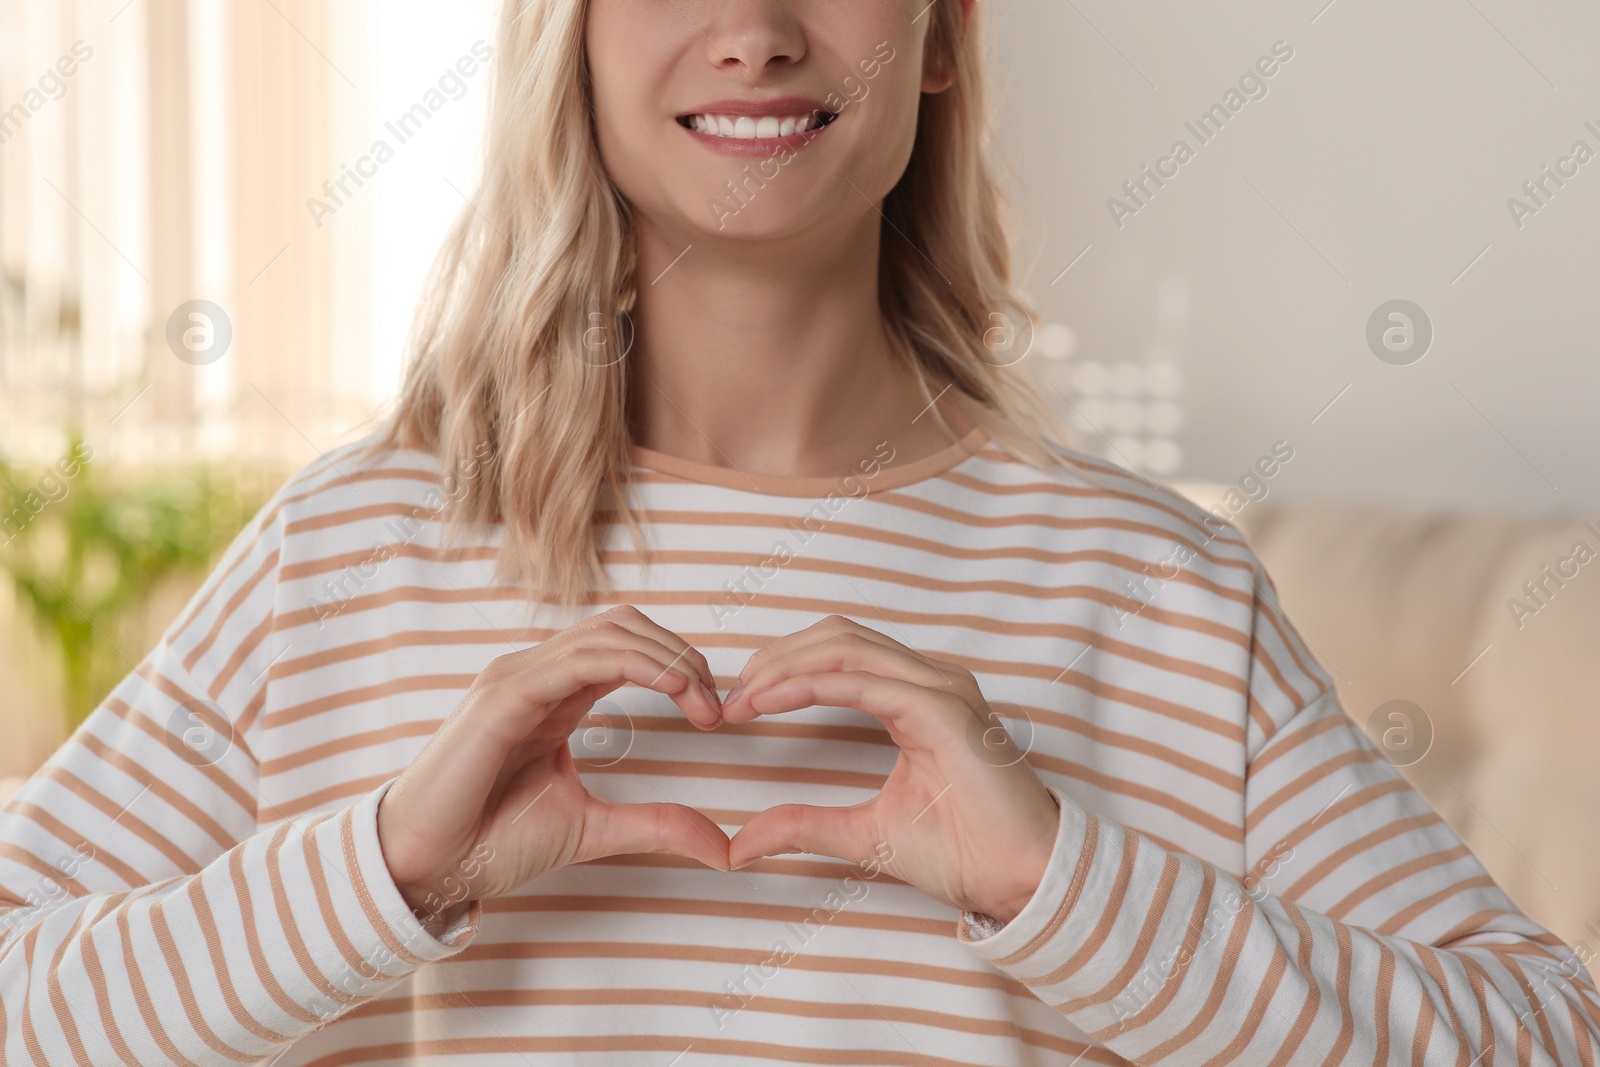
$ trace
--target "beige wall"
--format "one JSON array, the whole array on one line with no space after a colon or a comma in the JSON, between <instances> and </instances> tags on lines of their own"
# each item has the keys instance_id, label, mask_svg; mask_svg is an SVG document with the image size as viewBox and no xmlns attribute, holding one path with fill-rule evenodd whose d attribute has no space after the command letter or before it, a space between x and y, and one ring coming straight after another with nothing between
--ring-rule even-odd
<instances>
[{"instance_id":1,"label":"beige wall","mask_svg":"<svg viewBox=\"0 0 1600 1067\"><path fill-rule=\"evenodd\" d=\"M1436 4L1341 1L1128 4L1110 0L985 0L995 24L996 81L1006 94L997 145L1020 218L1018 262L1041 309L1076 332L1079 359L1143 363L1169 355L1183 367L1183 476L1232 481L1279 438L1295 444L1298 457L1272 491L1293 498L1347 495L1476 509L1577 507L1600 516L1600 375L1590 311L1600 273L1600 157L1586 164L1519 230L1506 201L1581 140L1600 153L1600 69L1593 61L1600 8L1542 0ZM1437 326L1432 351L1409 368L1381 364L1364 341L1368 315L1392 297L1418 302ZM1207 145L1184 129L1281 39L1294 53ZM1196 154L1119 229L1106 203L1185 136ZM1079 426L1086 445L1103 446L1098 433Z\"/></svg>"}]
</instances>

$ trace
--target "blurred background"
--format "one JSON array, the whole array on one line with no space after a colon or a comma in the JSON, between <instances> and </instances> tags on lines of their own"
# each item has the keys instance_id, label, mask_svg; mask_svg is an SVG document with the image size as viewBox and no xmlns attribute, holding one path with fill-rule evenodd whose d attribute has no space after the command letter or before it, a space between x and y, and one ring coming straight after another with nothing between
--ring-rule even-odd
<instances>
[{"instance_id":1,"label":"blurred background","mask_svg":"<svg viewBox=\"0 0 1600 1067\"><path fill-rule=\"evenodd\" d=\"M1243 529L1267 563L1288 614L1336 679L1347 710L1442 812L1524 909L1568 941L1600 946L1600 867L1591 830L1600 808L1595 759L1600 692L1600 365L1593 336L1600 225L1600 9L1545 0L1120 3L1109 0L983 0L996 101L993 156L1012 203L1018 285L1042 321L1018 326L1019 363L1059 409L1077 447L1173 486ZM0 688L0 795L34 768L151 646L225 545L289 472L371 429L397 388L412 306L435 248L474 190L488 67L471 61L494 34L492 0L0 0Z\"/></svg>"}]
</instances>

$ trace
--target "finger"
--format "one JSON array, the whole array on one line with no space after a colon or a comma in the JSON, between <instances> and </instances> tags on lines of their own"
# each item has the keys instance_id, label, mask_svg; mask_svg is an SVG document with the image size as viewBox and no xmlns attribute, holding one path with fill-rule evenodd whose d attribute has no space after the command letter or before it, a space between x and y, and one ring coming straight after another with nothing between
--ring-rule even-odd
<instances>
[{"instance_id":1,"label":"finger","mask_svg":"<svg viewBox=\"0 0 1600 1067\"><path fill-rule=\"evenodd\" d=\"M667 662L674 666L688 664L696 676L712 693L716 693L716 681L708 661L701 652L681 636L651 619L634 605L624 604L606 610L593 618L606 620L660 645L670 653Z\"/></svg>"},{"instance_id":2,"label":"finger","mask_svg":"<svg viewBox=\"0 0 1600 1067\"><path fill-rule=\"evenodd\" d=\"M872 631L863 634L852 631L840 631L819 642L798 646L767 660L724 700L721 710L723 721L733 723L748 722L758 714L750 707L749 699L753 694L790 677L834 671L867 671L919 684L931 689L950 688L974 702L982 697L970 683L971 675L953 665L940 663Z\"/></svg>"},{"instance_id":3,"label":"finger","mask_svg":"<svg viewBox=\"0 0 1600 1067\"><path fill-rule=\"evenodd\" d=\"M661 645L637 636L619 640L614 635L604 640L611 643L571 646L495 681L495 703L502 708L501 722L510 721L512 730L527 708L547 704L553 713L541 722L521 725L522 737L536 731L548 740L567 737L596 699L628 682L669 695L692 723L703 729L713 729L721 720L715 697L704 690L690 667L680 661L675 667ZM581 693L584 699L571 699Z\"/></svg>"},{"instance_id":4,"label":"finger","mask_svg":"<svg viewBox=\"0 0 1600 1067\"><path fill-rule=\"evenodd\" d=\"M840 671L792 676L752 694L748 705L757 715L776 715L816 705L847 707L861 711L883 722L895 744L906 752L938 752L966 738L974 712L965 700L948 689L937 689L865 671Z\"/></svg>"},{"instance_id":5,"label":"finger","mask_svg":"<svg viewBox=\"0 0 1600 1067\"><path fill-rule=\"evenodd\" d=\"M738 689L762 666L796 648L814 643L853 629L866 630L842 615L831 614L800 630L771 640L750 654L736 679L734 689Z\"/></svg>"},{"instance_id":6,"label":"finger","mask_svg":"<svg viewBox=\"0 0 1600 1067\"><path fill-rule=\"evenodd\" d=\"M735 835L729 845L728 856L732 868L737 869L761 857L799 852L827 856L855 863L863 862L873 851L871 839L871 809L877 798L847 807L827 807L798 804L781 804L757 813Z\"/></svg>"},{"instance_id":7,"label":"finger","mask_svg":"<svg viewBox=\"0 0 1600 1067\"><path fill-rule=\"evenodd\" d=\"M620 686L621 682L605 682L581 687L554 707L540 729L531 734L508 753L495 789L491 793L491 797L498 796L509 781L521 772L530 761L549 752L557 738L570 738L580 722L593 712L597 703Z\"/></svg>"},{"instance_id":8,"label":"finger","mask_svg":"<svg viewBox=\"0 0 1600 1067\"><path fill-rule=\"evenodd\" d=\"M687 669L703 688L704 703L711 709L703 713L686 711L692 723L703 729L711 729L720 723L720 703L715 677L705 656L681 636L655 622L633 605L623 604L607 610L592 618L600 620L590 629L578 629L576 633L604 634L614 639L617 634L628 635L668 654L663 661L666 665L679 669Z\"/></svg>"},{"instance_id":9,"label":"finger","mask_svg":"<svg viewBox=\"0 0 1600 1067\"><path fill-rule=\"evenodd\" d=\"M668 803L619 804L591 796L585 811L583 836L573 863L616 855L663 853L687 857L719 871L729 870L727 850L729 840L723 829L701 812L687 805Z\"/></svg>"},{"instance_id":10,"label":"finger","mask_svg":"<svg viewBox=\"0 0 1600 1067\"><path fill-rule=\"evenodd\" d=\"M622 605L585 620L560 632L545 642L497 658L482 672L493 681L504 681L528 671L544 672L549 663L580 648L630 648L645 652L657 658L663 666L678 669L704 687L704 703L713 711L691 712L691 721L707 729L721 720L714 712L720 705L714 677L704 656L677 635L654 623L631 605Z\"/></svg>"},{"instance_id":11,"label":"finger","mask_svg":"<svg viewBox=\"0 0 1600 1067\"><path fill-rule=\"evenodd\" d=\"M777 639L756 650L747 660L724 703L729 703L741 692L748 689L756 673L792 654L799 649L827 642L839 637L852 637L897 651L909 657L932 663L926 656L880 632L841 615L833 614L800 631Z\"/></svg>"}]
</instances>

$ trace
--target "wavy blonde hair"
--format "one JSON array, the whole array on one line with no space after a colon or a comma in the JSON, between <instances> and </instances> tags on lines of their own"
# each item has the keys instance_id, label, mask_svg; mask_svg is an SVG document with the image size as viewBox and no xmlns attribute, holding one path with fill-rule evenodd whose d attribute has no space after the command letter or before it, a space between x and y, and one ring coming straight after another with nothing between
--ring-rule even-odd
<instances>
[{"instance_id":1,"label":"wavy blonde hair","mask_svg":"<svg viewBox=\"0 0 1600 1067\"><path fill-rule=\"evenodd\" d=\"M584 43L586 0L505 0L501 8L480 185L434 260L411 330L404 388L371 449L412 448L435 454L446 471L472 470L486 452L495 459L449 494L443 512L446 544L467 528L505 523L495 579L532 585L542 600L573 606L612 588L600 555L609 504L648 560L643 534L624 493L630 466L628 359L601 364L592 357L596 323L614 337L623 337L636 296L634 235L628 206L604 170L591 125L591 97ZM885 199L878 300L896 356L909 361L929 402L948 385L955 402L999 444L1040 468L1065 462L1053 445L1067 436L1037 388L993 357L995 332L1020 321L1030 337L1039 317L1010 290L1009 246L999 218L1004 201L984 155L988 119L982 61L981 3L962 32L960 4L948 0L933 5L926 54L955 77L947 90L922 97L914 151L903 176ZM956 435L935 405L934 416L954 442Z\"/></svg>"}]
</instances>

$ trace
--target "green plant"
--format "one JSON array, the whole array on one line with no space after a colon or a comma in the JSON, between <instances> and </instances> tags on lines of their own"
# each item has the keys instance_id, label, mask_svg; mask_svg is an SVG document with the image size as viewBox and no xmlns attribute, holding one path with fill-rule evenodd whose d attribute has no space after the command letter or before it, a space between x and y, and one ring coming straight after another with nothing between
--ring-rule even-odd
<instances>
[{"instance_id":1,"label":"green plant","mask_svg":"<svg viewBox=\"0 0 1600 1067\"><path fill-rule=\"evenodd\" d=\"M26 607L60 653L69 727L75 727L136 664L143 651L123 646L135 637L131 625L153 589L167 577L202 573L268 499L262 480L218 464L198 463L140 470L108 469L74 432L69 456L89 458L53 469L25 471L0 458L0 561Z\"/></svg>"}]
</instances>

